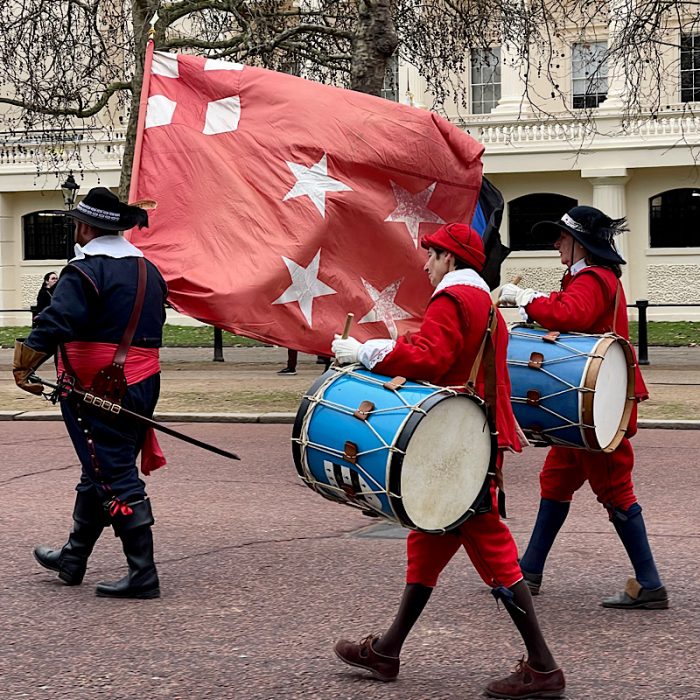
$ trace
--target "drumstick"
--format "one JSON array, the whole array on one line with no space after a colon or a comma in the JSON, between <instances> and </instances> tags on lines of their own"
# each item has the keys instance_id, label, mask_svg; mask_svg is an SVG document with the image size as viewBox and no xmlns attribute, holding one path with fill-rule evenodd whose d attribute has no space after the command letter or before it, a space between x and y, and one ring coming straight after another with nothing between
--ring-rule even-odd
<instances>
[{"instance_id":1,"label":"drumstick","mask_svg":"<svg viewBox=\"0 0 700 700\"><path fill-rule=\"evenodd\" d=\"M352 324L354 317L354 313L348 313L346 319L343 331L341 335L341 339L347 339L349 335L350 328ZM340 365L336 357L333 363L333 367L337 367Z\"/></svg>"},{"instance_id":2,"label":"drumstick","mask_svg":"<svg viewBox=\"0 0 700 700\"><path fill-rule=\"evenodd\" d=\"M348 339L349 333L354 317L354 313L348 313L346 319L343 331L341 337L343 339Z\"/></svg>"}]
</instances>

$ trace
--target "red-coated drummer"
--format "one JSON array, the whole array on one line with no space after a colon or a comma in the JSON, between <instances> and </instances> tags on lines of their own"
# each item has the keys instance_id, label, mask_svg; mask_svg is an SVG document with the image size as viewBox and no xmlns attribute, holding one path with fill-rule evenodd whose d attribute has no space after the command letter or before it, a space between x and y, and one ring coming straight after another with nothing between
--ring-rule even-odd
<instances>
[{"instance_id":1,"label":"red-coated drummer","mask_svg":"<svg viewBox=\"0 0 700 700\"><path fill-rule=\"evenodd\" d=\"M649 544L641 508L634 493L632 479L634 456L630 442L626 436L612 453L593 452L556 446L550 449L540 475L541 499L537 519L526 552L520 560L524 575L534 595L539 593L545 561L557 534L566 519L574 493L588 480L599 501L605 508L628 554L636 576L629 580L624 591L601 601L604 607L628 609L656 609L668 607L668 597L657 570ZM560 235L554 245L567 269L562 281L562 291L544 294L509 283L501 289L500 301L501 305L515 305L531 320L550 330L596 334L612 331L625 338L629 337L625 295L620 282L620 265L626 264L615 248L614 236L626 230L624 219L612 219L599 210L588 206L579 206L572 209L557 222L541 222L534 227ZM637 402L648 398L647 390L637 365L635 393ZM636 433L636 404L626 434L630 437Z\"/></svg>"},{"instance_id":2,"label":"red-coated drummer","mask_svg":"<svg viewBox=\"0 0 700 700\"><path fill-rule=\"evenodd\" d=\"M408 563L405 589L396 617L387 631L380 635L371 634L358 643L342 640L336 643L335 652L345 663L368 670L383 681L395 680L399 671L399 655L404 642L428 601L440 573L462 545L482 578L504 604L526 644L528 656L509 677L488 684L487 693L495 697L508 698L530 697L540 690L558 698L565 687L564 677L547 646L538 624L529 590L518 565L516 546L509 530L499 517L495 483L480 513L444 536L412 531L407 540ZM422 239L422 246L428 249L428 260L425 267L435 291L428 305L420 330L396 340L372 340L363 344L352 338L337 338L331 346L340 364L359 361L371 370L384 375L427 381L440 385L464 385L467 381L489 327L492 304L488 286L479 274L485 261L481 238L471 227L463 224L448 224ZM494 310L497 323L494 335L496 386L496 421L500 450L521 451L510 403L510 387L506 365L507 329L499 312ZM482 364L475 384L478 395L485 397L485 372ZM498 469L503 463L499 452Z\"/></svg>"}]
</instances>

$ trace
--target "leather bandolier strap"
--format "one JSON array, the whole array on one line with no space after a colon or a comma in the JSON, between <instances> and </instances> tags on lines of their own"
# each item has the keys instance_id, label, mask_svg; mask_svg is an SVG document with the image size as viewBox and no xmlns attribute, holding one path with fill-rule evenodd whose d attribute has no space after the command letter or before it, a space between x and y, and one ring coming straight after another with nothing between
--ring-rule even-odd
<instances>
[{"instance_id":1,"label":"leather bandolier strap","mask_svg":"<svg viewBox=\"0 0 700 700\"><path fill-rule=\"evenodd\" d=\"M133 309L128 323L114 356L111 364L99 370L92 382L91 391L97 396L116 403L121 402L127 390L127 384L124 372L124 367L128 351L131 346L132 340L142 312L145 297L147 270L144 258L140 257L137 261L138 269L138 278L136 294Z\"/></svg>"},{"instance_id":2,"label":"leather bandolier strap","mask_svg":"<svg viewBox=\"0 0 700 700\"><path fill-rule=\"evenodd\" d=\"M491 304L488 326L471 370L467 385L468 389L475 392L475 386L479 371L483 363L484 373L484 397L487 407L487 415L491 429L497 433L497 388L496 363L494 339L498 323L498 317L495 307ZM498 507L500 516L506 518L505 492L502 469L496 469L495 479L498 490Z\"/></svg>"}]
</instances>

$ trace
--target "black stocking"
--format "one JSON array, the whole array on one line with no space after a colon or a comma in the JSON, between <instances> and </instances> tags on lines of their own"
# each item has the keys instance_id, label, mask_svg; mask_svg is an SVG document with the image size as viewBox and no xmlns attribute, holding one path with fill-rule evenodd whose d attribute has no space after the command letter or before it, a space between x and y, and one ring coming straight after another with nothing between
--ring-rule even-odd
<instances>
[{"instance_id":1,"label":"black stocking","mask_svg":"<svg viewBox=\"0 0 700 700\"><path fill-rule=\"evenodd\" d=\"M389 628L373 645L375 651L384 655L398 657L404 642L426 605L432 593L433 588L418 584L406 584L399 608L394 620Z\"/></svg>"},{"instance_id":2,"label":"black stocking","mask_svg":"<svg viewBox=\"0 0 700 700\"><path fill-rule=\"evenodd\" d=\"M513 594L513 600L504 603L525 644L528 655L528 662L535 671L548 671L556 669L557 665L547 645L539 625L536 615L531 594L523 579L509 589Z\"/></svg>"}]
</instances>

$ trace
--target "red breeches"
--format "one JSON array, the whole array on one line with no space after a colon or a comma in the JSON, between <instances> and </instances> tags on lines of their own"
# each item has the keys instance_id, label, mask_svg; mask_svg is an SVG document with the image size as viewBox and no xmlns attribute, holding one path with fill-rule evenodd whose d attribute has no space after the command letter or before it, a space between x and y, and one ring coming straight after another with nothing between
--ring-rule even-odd
<instances>
[{"instance_id":1,"label":"red breeches","mask_svg":"<svg viewBox=\"0 0 700 700\"><path fill-rule=\"evenodd\" d=\"M495 487L491 487L492 507L489 513L477 515L469 519L457 530L441 535L412 531L408 534L407 545L407 566L406 583L435 587L440 574L462 545L477 571L485 583L491 587L503 586L510 587L523 578L518 562L517 548L509 529L501 520L498 512Z\"/></svg>"},{"instance_id":2,"label":"red breeches","mask_svg":"<svg viewBox=\"0 0 700 700\"><path fill-rule=\"evenodd\" d=\"M597 453L562 447L552 447L547 456L540 474L541 498L564 502L571 501L575 492L587 481L600 502L603 506L626 510L636 502L632 479L632 471L634 463L634 455L632 447L628 439L624 438L618 448L611 453Z\"/></svg>"}]
</instances>

